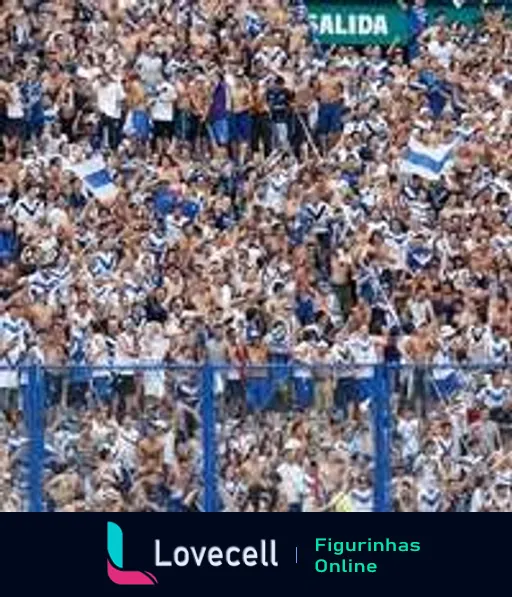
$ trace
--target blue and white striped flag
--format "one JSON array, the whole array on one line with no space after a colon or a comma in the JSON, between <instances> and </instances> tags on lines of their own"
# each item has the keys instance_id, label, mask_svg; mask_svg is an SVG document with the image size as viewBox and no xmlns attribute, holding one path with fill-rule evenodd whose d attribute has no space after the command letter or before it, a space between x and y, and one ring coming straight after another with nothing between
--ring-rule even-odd
<instances>
[{"instance_id":1,"label":"blue and white striped flag","mask_svg":"<svg viewBox=\"0 0 512 597\"><path fill-rule=\"evenodd\" d=\"M101 156L97 156L90 159L74 165L70 166L70 170L78 177L82 180L84 187L97 198L103 199L110 197L116 193L117 189L108 170L104 160Z\"/></svg>"},{"instance_id":2,"label":"blue and white striped flag","mask_svg":"<svg viewBox=\"0 0 512 597\"><path fill-rule=\"evenodd\" d=\"M408 174L415 174L423 178L431 180L437 180L450 168L453 162L454 150L461 140L458 136L454 141L434 147L428 146L413 138L409 142L405 155L401 163L401 171Z\"/></svg>"}]
</instances>

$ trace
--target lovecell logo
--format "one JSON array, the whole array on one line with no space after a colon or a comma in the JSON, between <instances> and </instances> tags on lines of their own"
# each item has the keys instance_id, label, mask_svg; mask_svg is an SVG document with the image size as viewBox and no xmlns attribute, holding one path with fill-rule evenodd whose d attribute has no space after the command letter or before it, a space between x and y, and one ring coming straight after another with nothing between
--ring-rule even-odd
<instances>
[{"instance_id":1,"label":"lovecell logo","mask_svg":"<svg viewBox=\"0 0 512 597\"><path fill-rule=\"evenodd\" d=\"M112 522L107 522L107 553L108 551L107 566L108 576L113 583L120 585L153 585L157 584L157 580L154 575L148 572L128 570L123 570L123 533L121 528L116 524Z\"/></svg>"}]
</instances>

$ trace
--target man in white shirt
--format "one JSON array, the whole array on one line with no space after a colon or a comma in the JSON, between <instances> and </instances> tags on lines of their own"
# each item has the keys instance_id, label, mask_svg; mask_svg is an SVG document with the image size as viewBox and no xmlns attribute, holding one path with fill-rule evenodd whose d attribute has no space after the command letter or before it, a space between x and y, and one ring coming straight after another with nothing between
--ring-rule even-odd
<instances>
[{"instance_id":1,"label":"man in white shirt","mask_svg":"<svg viewBox=\"0 0 512 597\"><path fill-rule=\"evenodd\" d=\"M347 340L347 345L349 353L355 366L354 376L355 380L355 394L359 403L361 403L373 398L374 392L373 378L374 374L374 365L378 362L379 358L377 351L377 346L374 340L369 334L369 329L367 324L363 324L358 331L351 334Z\"/></svg>"},{"instance_id":2,"label":"man in white shirt","mask_svg":"<svg viewBox=\"0 0 512 597\"><path fill-rule=\"evenodd\" d=\"M35 226L37 222L41 220L46 215L45 204L39 197L39 188L34 184L32 187L28 188L25 195L21 196L19 200L15 203L11 211L11 214L18 226L19 231L23 234Z\"/></svg>"},{"instance_id":3,"label":"man in white shirt","mask_svg":"<svg viewBox=\"0 0 512 597\"><path fill-rule=\"evenodd\" d=\"M277 471L281 479L280 490L287 500L288 508L288 512L298 512L302 511L302 504L305 491L305 473L303 468L298 461L297 447L295 444L296 440L290 439L285 446L286 456L286 460L278 466Z\"/></svg>"},{"instance_id":4,"label":"man in white shirt","mask_svg":"<svg viewBox=\"0 0 512 597\"><path fill-rule=\"evenodd\" d=\"M440 30L435 38L428 45L428 52L445 68L449 68L453 53L454 53L455 47L451 42L447 40L444 30Z\"/></svg>"},{"instance_id":5,"label":"man in white shirt","mask_svg":"<svg viewBox=\"0 0 512 597\"><path fill-rule=\"evenodd\" d=\"M117 435L114 450L114 459L120 470L123 471L131 477L136 470L138 462L137 457L137 444L140 438L140 434L130 416L126 415L123 420L122 425L117 430Z\"/></svg>"},{"instance_id":6,"label":"man in white shirt","mask_svg":"<svg viewBox=\"0 0 512 597\"><path fill-rule=\"evenodd\" d=\"M156 97L151 108L151 115L154 125L154 137L157 151L161 151L162 142L166 139L171 140L173 131L174 109L174 103L177 97L177 93L174 85L169 82L164 82L157 86Z\"/></svg>"},{"instance_id":7,"label":"man in white shirt","mask_svg":"<svg viewBox=\"0 0 512 597\"><path fill-rule=\"evenodd\" d=\"M140 55L136 62L135 67L147 91L153 91L162 80L163 64L162 58L157 54L155 44L151 43L146 51Z\"/></svg>"},{"instance_id":8,"label":"man in white shirt","mask_svg":"<svg viewBox=\"0 0 512 597\"><path fill-rule=\"evenodd\" d=\"M435 320L435 316L432 304L428 296L426 289L421 285L417 290L416 294L407 301L407 309L410 315L411 321L415 329L416 329Z\"/></svg>"},{"instance_id":9,"label":"man in white shirt","mask_svg":"<svg viewBox=\"0 0 512 597\"><path fill-rule=\"evenodd\" d=\"M94 87L97 101L97 107L100 114L100 121L101 133L104 144L114 150L118 147L120 140L121 121L122 113L122 103L125 97L125 93L122 83L114 78L112 74L103 72L100 76Z\"/></svg>"},{"instance_id":10,"label":"man in white shirt","mask_svg":"<svg viewBox=\"0 0 512 597\"><path fill-rule=\"evenodd\" d=\"M7 115L6 138L3 140L16 155L21 148L21 142L23 137L24 127L24 112L23 99L20 86L20 77L18 73L14 73L12 82L6 87L8 92L6 109Z\"/></svg>"},{"instance_id":11,"label":"man in white shirt","mask_svg":"<svg viewBox=\"0 0 512 597\"><path fill-rule=\"evenodd\" d=\"M354 512L367 512L365 513L373 512L374 505L373 494L373 489L370 483L368 476L364 474L360 474L357 478L354 486L349 493L350 501Z\"/></svg>"},{"instance_id":12,"label":"man in white shirt","mask_svg":"<svg viewBox=\"0 0 512 597\"><path fill-rule=\"evenodd\" d=\"M24 339L27 328L26 322L12 315L4 302L0 300L0 368L0 410L5 412L18 409L19 376L16 368L20 361L26 348Z\"/></svg>"}]
</instances>

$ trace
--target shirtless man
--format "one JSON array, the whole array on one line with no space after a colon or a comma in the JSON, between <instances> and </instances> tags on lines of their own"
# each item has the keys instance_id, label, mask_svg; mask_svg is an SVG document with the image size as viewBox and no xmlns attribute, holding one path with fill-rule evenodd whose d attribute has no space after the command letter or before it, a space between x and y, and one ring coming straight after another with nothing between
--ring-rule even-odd
<instances>
[{"instance_id":1,"label":"shirtless man","mask_svg":"<svg viewBox=\"0 0 512 597\"><path fill-rule=\"evenodd\" d=\"M292 142L295 155L300 160L304 148L306 160L308 155L307 149L308 147L307 143L311 136L311 132L309 128L309 111L314 98L314 92L309 77L302 76L297 73L294 79L293 117Z\"/></svg>"},{"instance_id":2,"label":"shirtless man","mask_svg":"<svg viewBox=\"0 0 512 597\"><path fill-rule=\"evenodd\" d=\"M22 146L24 109L21 88L22 78L19 71L15 71L10 81L5 83L3 81L0 88L0 101L5 107L7 119L2 140L5 148L5 152L11 154L17 158L20 154Z\"/></svg>"},{"instance_id":3,"label":"shirtless man","mask_svg":"<svg viewBox=\"0 0 512 597\"><path fill-rule=\"evenodd\" d=\"M212 44L212 36L208 32L203 22L198 22L195 28L192 28L190 32L190 42L193 50L196 55L200 58L207 54L209 49Z\"/></svg>"},{"instance_id":4,"label":"shirtless man","mask_svg":"<svg viewBox=\"0 0 512 597\"><path fill-rule=\"evenodd\" d=\"M63 327L60 323L55 323L49 331L42 334L42 348L44 356L44 361L47 368L45 372L46 390L46 397L47 405L54 406L61 404L64 408L67 403L67 395L66 388L64 384L64 368L67 358L65 346L66 339Z\"/></svg>"},{"instance_id":5,"label":"shirtless man","mask_svg":"<svg viewBox=\"0 0 512 597\"><path fill-rule=\"evenodd\" d=\"M399 347L404 359L404 363L427 363L431 360L435 347L435 333L431 327L427 325L422 325L410 336L404 339L399 343ZM403 393L404 399L406 403L404 407L410 407L419 414L425 412L427 395L428 395L427 372L424 368L405 368L404 372L407 391Z\"/></svg>"},{"instance_id":6,"label":"shirtless man","mask_svg":"<svg viewBox=\"0 0 512 597\"><path fill-rule=\"evenodd\" d=\"M242 466L242 471L248 490L248 500L252 506L254 512L259 511L260 505L261 495L264 489L264 485L263 476L264 468L261 462L260 456L257 448L254 448L251 452L248 458Z\"/></svg>"},{"instance_id":7,"label":"shirtless man","mask_svg":"<svg viewBox=\"0 0 512 597\"><path fill-rule=\"evenodd\" d=\"M206 151L205 142L207 138L206 122L210 103L210 87L205 77L200 74L194 81L190 89L191 115L191 139L193 146L198 154L201 155Z\"/></svg>"},{"instance_id":8,"label":"shirtless man","mask_svg":"<svg viewBox=\"0 0 512 597\"><path fill-rule=\"evenodd\" d=\"M190 89L192 86L191 78L189 74L182 74L178 76L176 84L176 114L175 119L176 125L175 134L178 141L185 142L190 140L191 118L191 96Z\"/></svg>"},{"instance_id":9,"label":"shirtless man","mask_svg":"<svg viewBox=\"0 0 512 597\"><path fill-rule=\"evenodd\" d=\"M233 145L234 154L238 157L241 163L245 163L247 157L248 145L251 138L252 119L251 112L250 113L252 97L250 85L242 70L237 72L235 82L232 88L232 123L231 138Z\"/></svg>"},{"instance_id":10,"label":"shirtless man","mask_svg":"<svg viewBox=\"0 0 512 597\"><path fill-rule=\"evenodd\" d=\"M30 319L33 324L34 328L38 333L42 332L46 332L50 330L55 314L55 310L48 302L47 296L41 300L30 303L30 297L25 292L24 301L26 305L25 310L28 319Z\"/></svg>"},{"instance_id":11,"label":"shirtless man","mask_svg":"<svg viewBox=\"0 0 512 597\"><path fill-rule=\"evenodd\" d=\"M160 437L156 433L156 429L151 425L148 436L141 440L138 447L139 455L139 460L141 463L140 476L149 475L159 472L162 468L163 460L163 443Z\"/></svg>"},{"instance_id":12,"label":"shirtless man","mask_svg":"<svg viewBox=\"0 0 512 597\"><path fill-rule=\"evenodd\" d=\"M44 90L54 102L56 100L62 87L67 81L67 76L63 73L59 64L55 59L50 64L49 70L48 70L43 79Z\"/></svg>"},{"instance_id":13,"label":"shirtless man","mask_svg":"<svg viewBox=\"0 0 512 597\"><path fill-rule=\"evenodd\" d=\"M250 407L257 409L262 407L267 403L269 390L268 385L267 370L264 365L267 361L267 347L259 337L253 338L247 347L248 358L247 383L246 389L247 393L247 402Z\"/></svg>"},{"instance_id":14,"label":"shirtless man","mask_svg":"<svg viewBox=\"0 0 512 597\"><path fill-rule=\"evenodd\" d=\"M252 81L252 103L251 107L252 123L251 148L253 153L258 153L262 143L265 158L269 156L271 152L271 127L269 113L269 108L266 96L266 87L263 81Z\"/></svg>"},{"instance_id":15,"label":"shirtless man","mask_svg":"<svg viewBox=\"0 0 512 597\"><path fill-rule=\"evenodd\" d=\"M352 273L353 268L351 258L342 250L338 250L338 254L331 257L331 281L337 296L344 321L348 320L354 301L355 288Z\"/></svg>"},{"instance_id":16,"label":"shirtless man","mask_svg":"<svg viewBox=\"0 0 512 597\"><path fill-rule=\"evenodd\" d=\"M342 114L342 108L343 86L335 67L331 65L323 72L319 76L316 83L317 96L319 101L318 130L324 152L334 145L338 139L342 126L341 120Z\"/></svg>"}]
</instances>

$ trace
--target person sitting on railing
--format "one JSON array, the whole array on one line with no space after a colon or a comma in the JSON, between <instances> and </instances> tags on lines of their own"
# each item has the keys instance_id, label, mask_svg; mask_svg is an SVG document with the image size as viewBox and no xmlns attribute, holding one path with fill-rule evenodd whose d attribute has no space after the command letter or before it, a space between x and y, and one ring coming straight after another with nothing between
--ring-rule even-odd
<instances>
[{"instance_id":1,"label":"person sitting on railing","mask_svg":"<svg viewBox=\"0 0 512 597\"><path fill-rule=\"evenodd\" d=\"M294 358L295 366L293 370L294 386L294 403L295 407L302 410L312 406L314 401L315 384L313 368L313 364L315 360L315 351L312 342L314 331L306 328L302 334L302 339L296 345L294 351Z\"/></svg>"},{"instance_id":2,"label":"person sitting on railing","mask_svg":"<svg viewBox=\"0 0 512 597\"><path fill-rule=\"evenodd\" d=\"M355 403L351 406L352 410L357 410L359 406L374 397L374 387L373 383L374 371L374 366L381 360L382 354L379 348L379 343L374 337L369 335L369 325L362 321L359 326L354 319L354 327L352 334L351 332L347 339L347 347L350 353L354 367L354 387Z\"/></svg>"},{"instance_id":3,"label":"person sitting on railing","mask_svg":"<svg viewBox=\"0 0 512 597\"><path fill-rule=\"evenodd\" d=\"M247 402L249 409L254 410L262 409L268 405L271 399L269 389L268 368L266 367L268 352L267 346L263 342L257 330L249 330L248 333L247 353L248 357L246 371L246 390Z\"/></svg>"},{"instance_id":4,"label":"person sitting on railing","mask_svg":"<svg viewBox=\"0 0 512 597\"><path fill-rule=\"evenodd\" d=\"M140 355L142 359L146 364L147 369L143 373L143 396L144 404L141 406L144 408L162 400L166 394L166 371L161 365L165 360L171 348L169 338L165 335L163 327L160 323L154 321L146 324L140 341Z\"/></svg>"},{"instance_id":5,"label":"person sitting on railing","mask_svg":"<svg viewBox=\"0 0 512 597\"><path fill-rule=\"evenodd\" d=\"M109 356L106 334L104 328L97 323L93 323L92 328L92 334L87 348L88 356L88 360L92 366L92 390L94 399L96 404L105 403L110 403L113 397L112 386L112 373L108 370Z\"/></svg>"}]
</instances>

